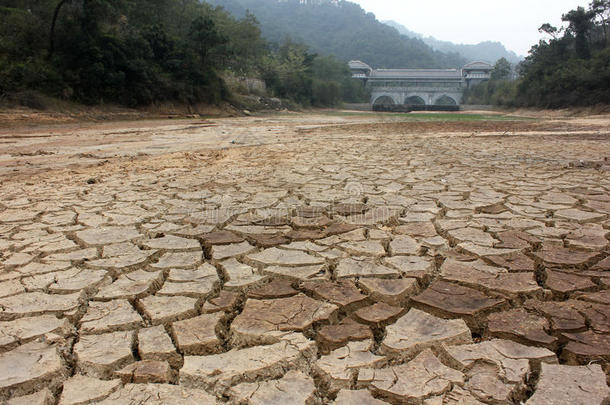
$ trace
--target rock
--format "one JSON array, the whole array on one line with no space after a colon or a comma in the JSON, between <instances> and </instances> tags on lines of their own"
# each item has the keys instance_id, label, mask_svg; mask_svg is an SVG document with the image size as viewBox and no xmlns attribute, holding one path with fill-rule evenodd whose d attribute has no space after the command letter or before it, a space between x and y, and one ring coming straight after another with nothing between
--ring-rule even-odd
<instances>
[{"instance_id":1,"label":"rock","mask_svg":"<svg viewBox=\"0 0 610 405\"><path fill-rule=\"evenodd\" d=\"M207 281L213 284L218 281L218 276L217 269L209 263L205 263L194 269L171 269L167 278L167 282L173 282L177 283L184 282L200 282Z\"/></svg>"},{"instance_id":2,"label":"rock","mask_svg":"<svg viewBox=\"0 0 610 405\"><path fill-rule=\"evenodd\" d=\"M524 308L535 311L550 319L551 325L551 329L557 331L575 331L586 328L585 317L577 310L581 307L578 302L574 303L572 301L558 302L545 302L534 300L527 300L524 304Z\"/></svg>"},{"instance_id":3,"label":"rock","mask_svg":"<svg viewBox=\"0 0 610 405\"><path fill-rule=\"evenodd\" d=\"M316 265L312 266L291 267L273 266L265 267L262 271L263 274L267 274L271 276L278 276L293 280L305 280L322 277L325 275L326 269L325 265Z\"/></svg>"},{"instance_id":4,"label":"rock","mask_svg":"<svg viewBox=\"0 0 610 405\"><path fill-rule=\"evenodd\" d=\"M122 275L115 281L112 284L102 287L94 298L101 301L108 301L116 299L132 299L144 297L160 287L163 282L163 275L162 271L152 272L141 270Z\"/></svg>"},{"instance_id":5,"label":"rock","mask_svg":"<svg viewBox=\"0 0 610 405\"><path fill-rule=\"evenodd\" d=\"M76 361L76 367L78 371L88 376L104 379L110 379L115 371L134 361L132 350L134 334L134 332L116 332L97 335L82 335L74 347L74 354Z\"/></svg>"},{"instance_id":6,"label":"rock","mask_svg":"<svg viewBox=\"0 0 610 405\"><path fill-rule=\"evenodd\" d=\"M332 304L321 302L301 294L292 297L270 300L262 300L248 299L242 312L234 320L231 325L232 341L239 346L249 346L257 344L269 344L270 340L276 339L271 332L278 331L303 331L311 327L315 322L326 321L335 316L338 307Z\"/></svg>"},{"instance_id":7,"label":"rock","mask_svg":"<svg viewBox=\"0 0 610 405\"><path fill-rule=\"evenodd\" d=\"M584 291L593 289L598 286L588 278L584 277L580 277L574 274L550 270L546 270L546 275L545 286L558 295L563 296L576 291Z\"/></svg>"},{"instance_id":8,"label":"rock","mask_svg":"<svg viewBox=\"0 0 610 405\"><path fill-rule=\"evenodd\" d=\"M421 250L421 245L413 238L409 236L405 235L396 235L392 240L389 245L390 252L393 256L402 255L413 255L415 256L419 254Z\"/></svg>"},{"instance_id":9,"label":"rock","mask_svg":"<svg viewBox=\"0 0 610 405\"><path fill-rule=\"evenodd\" d=\"M365 213L368 209L367 204L357 203L338 203L340 204L335 204L330 207L329 211L337 215L345 216L361 214Z\"/></svg>"},{"instance_id":10,"label":"rock","mask_svg":"<svg viewBox=\"0 0 610 405\"><path fill-rule=\"evenodd\" d=\"M587 320L592 330L597 333L610 333L610 306L587 302L581 301L583 302L577 301L581 303L577 305L578 310L580 311Z\"/></svg>"},{"instance_id":11,"label":"rock","mask_svg":"<svg viewBox=\"0 0 610 405\"><path fill-rule=\"evenodd\" d=\"M467 242L471 242L477 245L488 247L494 247L499 241L495 239L489 234L477 228L465 227L447 231L447 233L451 239L453 239L456 243Z\"/></svg>"},{"instance_id":12,"label":"rock","mask_svg":"<svg viewBox=\"0 0 610 405\"><path fill-rule=\"evenodd\" d=\"M483 341L477 344L443 347L445 363L464 372L470 377L465 387L481 401L500 403L510 403L517 398L524 399L527 379L531 372L539 369L541 363L557 363L557 359L554 353L547 349L525 346L511 341L501 340ZM533 371L530 364L534 366Z\"/></svg>"},{"instance_id":13,"label":"rock","mask_svg":"<svg viewBox=\"0 0 610 405\"><path fill-rule=\"evenodd\" d=\"M310 281L301 282L300 287L312 294L316 298L331 302L331 303L343 308L351 308L359 306L367 299L367 296L362 294L353 282L347 280L343 280L335 282L324 280L314 280Z\"/></svg>"},{"instance_id":14,"label":"rock","mask_svg":"<svg viewBox=\"0 0 610 405\"><path fill-rule=\"evenodd\" d=\"M528 234L520 231L510 230L511 231L499 232L496 234L497 238L502 242L500 243L496 243L493 247L499 248L522 249L526 249L530 248L532 244L539 243L539 239Z\"/></svg>"},{"instance_id":15,"label":"rock","mask_svg":"<svg viewBox=\"0 0 610 405\"><path fill-rule=\"evenodd\" d=\"M423 401L423 405L485 405L484 403L479 401L469 392L463 389L458 386L454 386L452 390L440 396L431 397Z\"/></svg>"},{"instance_id":16,"label":"rock","mask_svg":"<svg viewBox=\"0 0 610 405\"><path fill-rule=\"evenodd\" d=\"M277 246L285 244L290 242L290 239L281 234L270 235L268 234L250 234L248 236L251 242L260 247L264 248L268 248Z\"/></svg>"},{"instance_id":17,"label":"rock","mask_svg":"<svg viewBox=\"0 0 610 405\"><path fill-rule=\"evenodd\" d=\"M398 234L415 236L424 237L428 238L437 236L436 230L434 226L431 222L426 221L424 222L411 222L398 226L394 228L394 232Z\"/></svg>"},{"instance_id":18,"label":"rock","mask_svg":"<svg viewBox=\"0 0 610 405\"><path fill-rule=\"evenodd\" d=\"M453 384L464 384L464 376L461 372L447 367L440 362L428 348L411 361L405 364L378 370L370 369L361 370L358 376L358 386L370 385L375 392L394 401L405 403L420 403L430 396L443 394L451 388Z\"/></svg>"},{"instance_id":19,"label":"rock","mask_svg":"<svg viewBox=\"0 0 610 405\"><path fill-rule=\"evenodd\" d=\"M193 317L197 315L196 305L198 299L180 296L167 297L165 296L150 296L137 301L136 305L145 316L149 319L153 325L158 325L168 323Z\"/></svg>"},{"instance_id":20,"label":"rock","mask_svg":"<svg viewBox=\"0 0 610 405\"><path fill-rule=\"evenodd\" d=\"M0 400L5 400L9 398L33 393L45 386L52 390L58 389L69 372L64 364L55 347L39 342L32 342L23 345L11 351L0 354Z\"/></svg>"},{"instance_id":21,"label":"rock","mask_svg":"<svg viewBox=\"0 0 610 405\"><path fill-rule=\"evenodd\" d=\"M577 209L566 209L564 210L560 210L555 212L554 217L577 222L582 224L590 222L596 222L606 218L606 215L598 213L579 210Z\"/></svg>"},{"instance_id":22,"label":"rock","mask_svg":"<svg viewBox=\"0 0 610 405\"><path fill-rule=\"evenodd\" d=\"M336 278L363 277L398 278L399 274L397 270L376 263L376 262L370 259L362 259L348 258L340 261L336 269Z\"/></svg>"},{"instance_id":23,"label":"rock","mask_svg":"<svg viewBox=\"0 0 610 405\"><path fill-rule=\"evenodd\" d=\"M115 372L115 375L120 378L124 384L133 383L169 383L172 379L172 371L169 364L165 361L145 360L130 364L120 370Z\"/></svg>"},{"instance_id":24,"label":"rock","mask_svg":"<svg viewBox=\"0 0 610 405\"><path fill-rule=\"evenodd\" d=\"M54 334L64 336L68 334L71 330L72 326L67 319L59 319L51 315L42 315L44 316L30 317L17 319L13 321L4 322L0 322L0 352L13 348L19 344L23 344L47 334Z\"/></svg>"},{"instance_id":25,"label":"rock","mask_svg":"<svg viewBox=\"0 0 610 405\"><path fill-rule=\"evenodd\" d=\"M338 405L351 405L355 404L364 405L387 405L387 403L380 400L374 398L370 392L364 389L359 390L340 390L333 404Z\"/></svg>"},{"instance_id":26,"label":"rock","mask_svg":"<svg viewBox=\"0 0 610 405\"><path fill-rule=\"evenodd\" d=\"M593 252L584 251L571 248L567 248L559 244L548 242L544 242L541 249L534 254L546 263L551 265L572 266L580 266L592 260L597 254Z\"/></svg>"},{"instance_id":27,"label":"rock","mask_svg":"<svg viewBox=\"0 0 610 405\"><path fill-rule=\"evenodd\" d=\"M64 277L60 276L55 278L53 283L48 286L49 291L53 293L64 294L79 292L84 289L88 296L101 284L107 283L111 282L105 270L81 269L75 269L76 271L71 274L68 274Z\"/></svg>"},{"instance_id":28,"label":"rock","mask_svg":"<svg viewBox=\"0 0 610 405\"><path fill-rule=\"evenodd\" d=\"M55 399L52 393L48 388L44 388L44 389L36 393L25 396L15 397L10 400L6 401L6 405L55 405Z\"/></svg>"},{"instance_id":29,"label":"rock","mask_svg":"<svg viewBox=\"0 0 610 405\"><path fill-rule=\"evenodd\" d=\"M211 251L211 255L213 259L218 261L234 257L242 256L255 250L255 247L245 241L240 243L225 245L216 245L212 246Z\"/></svg>"},{"instance_id":30,"label":"rock","mask_svg":"<svg viewBox=\"0 0 610 405\"><path fill-rule=\"evenodd\" d=\"M224 290L222 290L217 297L211 298L203 305L202 312L205 313L211 313L223 311L228 312L234 311L237 307L239 303L241 298L238 293Z\"/></svg>"},{"instance_id":31,"label":"rock","mask_svg":"<svg viewBox=\"0 0 610 405\"><path fill-rule=\"evenodd\" d=\"M206 246L216 245L220 245L237 244L243 242L244 238L233 233L228 231L216 231L201 235L201 239Z\"/></svg>"},{"instance_id":32,"label":"rock","mask_svg":"<svg viewBox=\"0 0 610 405\"><path fill-rule=\"evenodd\" d=\"M359 256L364 256L381 257L386 255L386 252L381 242L373 240L367 240L363 241L355 241L345 242L338 245L341 248L348 252L349 254Z\"/></svg>"},{"instance_id":33,"label":"rock","mask_svg":"<svg viewBox=\"0 0 610 405\"><path fill-rule=\"evenodd\" d=\"M550 328L546 318L534 314L528 313L523 307L502 312L490 314L488 318L488 332L490 336L515 340L520 342L554 348L557 342L557 338L550 336L547 332Z\"/></svg>"},{"instance_id":34,"label":"rock","mask_svg":"<svg viewBox=\"0 0 610 405\"><path fill-rule=\"evenodd\" d=\"M508 256L513 255L521 251L518 249L508 249L489 247L480 245L470 242L463 242L457 245L460 250L472 255L483 257L496 256Z\"/></svg>"},{"instance_id":35,"label":"rock","mask_svg":"<svg viewBox=\"0 0 610 405\"><path fill-rule=\"evenodd\" d=\"M108 258L104 258L87 262L87 266L95 268L101 268L120 273L128 269L144 263L149 259L149 257L157 252L154 250L147 250Z\"/></svg>"},{"instance_id":36,"label":"rock","mask_svg":"<svg viewBox=\"0 0 610 405\"><path fill-rule=\"evenodd\" d=\"M0 299L0 320L4 321L8 321L27 316L29 317L49 314L60 315L76 310L80 306L81 300L81 294L77 293L65 295L55 295L38 292L31 292L7 297Z\"/></svg>"},{"instance_id":37,"label":"rock","mask_svg":"<svg viewBox=\"0 0 610 405\"><path fill-rule=\"evenodd\" d=\"M527 256L522 253L516 253L504 256L488 256L487 259L497 266L503 267L507 269L511 272L535 272L535 262Z\"/></svg>"},{"instance_id":38,"label":"rock","mask_svg":"<svg viewBox=\"0 0 610 405\"><path fill-rule=\"evenodd\" d=\"M222 343L218 336L219 324L225 313L217 312L212 314L204 314L196 317L181 321L172 323L172 332L173 338L181 352L186 355L201 355L213 353L217 353L221 348Z\"/></svg>"},{"instance_id":39,"label":"rock","mask_svg":"<svg viewBox=\"0 0 610 405\"><path fill-rule=\"evenodd\" d=\"M232 258L219 263L225 275L225 279L224 288L239 290L247 290L260 285L268 278L259 274L256 269L246 264L240 263L236 259Z\"/></svg>"},{"instance_id":40,"label":"rock","mask_svg":"<svg viewBox=\"0 0 610 405\"><path fill-rule=\"evenodd\" d=\"M88 229L76 232L76 237L88 245L104 245L129 241L137 239L143 236L132 226L117 226L115 227L104 227Z\"/></svg>"},{"instance_id":41,"label":"rock","mask_svg":"<svg viewBox=\"0 0 610 405\"><path fill-rule=\"evenodd\" d=\"M285 298L295 295L299 292L293 288L289 280L275 279L271 281L271 282L260 287L249 291L248 296L249 298L258 299L262 299Z\"/></svg>"},{"instance_id":42,"label":"rock","mask_svg":"<svg viewBox=\"0 0 610 405\"><path fill-rule=\"evenodd\" d=\"M162 296L183 296L195 298L206 298L212 294L216 288L220 285L220 281L216 275L215 276L195 281L179 282L170 282L166 281L161 289L155 295Z\"/></svg>"},{"instance_id":43,"label":"rock","mask_svg":"<svg viewBox=\"0 0 610 405\"><path fill-rule=\"evenodd\" d=\"M332 393L336 392L342 389L349 389L358 374L358 370L362 368L375 368L382 365L385 360L384 357L375 355L371 353L372 341L368 340L360 342L350 342L345 346L335 350L329 354L320 358L315 364L314 371L317 377L321 379L324 385L328 386L328 390Z\"/></svg>"},{"instance_id":44,"label":"rock","mask_svg":"<svg viewBox=\"0 0 610 405\"><path fill-rule=\"evenodd\" d=\"M328 325L324 326L318 331L317 338L320 347L320 351L327 353L345 345L350 341L373 340L373 334L370 328L362 324L358 323L350 318L345 318L342 322L336 325Z\"/></svg>"},{"instance_id":45,"label":"rock","mask_svg":"<svg viewBox=\"0 0 610 405\"><path fill-rule=\"evenodd\" d=\"M188 405L214 405L217 403L215 398L202 390L185 388L180 386L163 384L128 384L119 390L111 394L106 400L99 402L100 405L140 404L155 405L175 404Z\"/></svg>"},{"instance_id":46,"label":"rock","mask_svg":"<svg viewBox=\"0 0 610 405\"><path fill-rule=\"evenodd\" d=\"M24 287L20 280L14 279L16 280L11 280L3 282L0 282L0 298L6 297L26 292Z\"/></svg>"},{"instance_id":47,"label":"rock","mask_svg":"<svg viewBox=\"0 0 610 405\"><path fill-rule=\"evenodd\" d=\"M595 364L581 367L560 365L542 364L542 368L539 380L534 394L526 403L526 405L553 405L572 404L575 400L582 404L599 405L606 403L609 394L609 390L606 381L606 376L599 365Z\"/></svg>"},{"instance_id":48,"label":"rock","mask_svg":"<svg viewBox=\"0 0 610 405\"><path fill-rule=\"evenodd\" d=\"M447 259L441 267L441 275L444 280L457 282L468 285L483 291L488 291L497 292L511 297L540 295L542 288L537 284L533 272L529 273L524 272L514 273L509 273L506 269L489 266L480 261L472 262L461 262L451 259Z\"/></svg>"},{"instance_id":49,"label":"rock","mask_svg":"<svg viewBox=\"0 0 610 405\"><path fill-rule=\"evenodd\" d=\"M562 357L570 364L581 364L602 359L606 361L610 361L610 337L607 335L594 333L592 330L580 333L565 333L561 336L568 339L568 343L565 347L562 353Z\"/></svg>"},{"instance_id":50,"label":"rock","mask_svg":"<svg viewBox=\"0 0 610 405\"><path fill-rule=\"evenodd\" d=\"M397 256L393 257L387 258L384 260L391 266L399 271L404 277L415 278L422 282L427 282L433 274L435 268L434 263L431 259L417 256Z\"/></svg>"},{"instance_id":51,"label":"rock","mask_svg":"<svg viewBox=\"0 0 610 405\"><path fill-rule=\"evenodd\" d=\"M145 240L141 244L151 249L159 249L180 251L197 250L201 250L201 246L197 240L191 239L183 238L171 235L167 235L160 238Z\"/></svg>"},{"instance_id":52,"label":"rock","mask_svg":"<svg viewBox=\"0 0 610 405\"><path fill-rule=\"evenodd\" d=\"M389 323L393 323L403 312L403 308L399 307L391 306L385 303L374 303L376 304L359 309L354 313L354 317L358 320L366 324L378 327L384 326Z\"/></svg>"},{"instance_id":53,"label":"rock","mask_svg":"<svg viewBox=\"0 0 610 405\"><path fill-rule=\"evenodd\" d=\"M204 387L219 394L223 393L231 386L260 379L269 379L281 377L286 369L303 368L316 357L316 344L308 340L301 334L295 333L275 333L276 342L266 346L258 346L242 349L233 349L228 352L209 356L185 356L184 365L180 372L180 384L186 388Z\"/></svg>"},{"instance_id":54,"label":"rock","mask_svg":"<svg viewBox=\"0 0 610 405\"><path fill-rule=\"evenodd\" d=\"M86 313L80 321L80 334L96 334L134 329L143 325L143 320L127 300L115 300L108 302L90 302Z\"/></svg>"},{"instance_id":55,"label":"rock","mask_svg":"<svg viewBox=\"0 0 610 405\"><path fill-rule=\"evenodd\" d=\"M138 352L142 360L150 360L167 361L172 367L179 368L182 364L182 358L177 352L171 339L162 325L138 330Z\"/></svg>"},{"instance_id":56,"label":"rock","mask_svg":"<svg viewBox=\"0 0 610 405\"><path fill-rule=\"evenodd\" d=\"M456 318L459 317L463 318L471 327L480 328L481 318L484 314L500 307L506 302L502 299L492 298L474 289L442 281L436 281L427 289L419 295L412 297L412 300L418 307L426 309L441 316L452 317Z\"/></svg>"},{"instance_id":57,"label":"rock","mask_svg":"<svg viewBox=\"0 0 610 405\"><path fill-rule=\"evenodd\" d=\"M245 403L253 405L273 405L300 404L305 405L317 402L315 395L316 388L312 378L299 371L291 370L278 380L274 380L256 383L243 383L236 386L230 390L229 395L235 403Z\"/></svg>"},{"instance_id":58,"label":"rock","mask_svg":"<svg viewBox=\"0 0 610 405\"><path fill-rule=\"evenodd\" d=\"M604 304L610 304L610 290L604 290L598 292L582 294L578 296L578 298L587 301L599 303Z\"/></svg>"},{"instance_id":59,"label":"rock","mask_svg":"<svg viewBox=\"0 0 610 405\"><path fill-rule=\"evenodd\" d=\"M359 284L362 289L367 292L374 301L381 301L393 306L401 306L405 304L409 297L415 294L419 289L417 280L412 278L398 279L387 279L365 278L359 281Z\"/></svg>"},{"instance_id":60,"label":"rock","mask_svg":"<svg viewBox=\"0 0 610 405\"><path fill-rule=\"evenodd\" d=\"M308 266L324 264L325 259L313 256L301 251L279 249L274 247L255 254L251 254L247 256L248 260L264 265L272 265L288 267L293 266Z\"/></svg>"},{"instance_id":61,"label":"rock","mask_svg":"<svg viewBox=\"0 0 610 405\"><path fill-rule=\"evenodd\" d=\"M471 343L472 339L470 330L462 319L448 320L435 317L425 312L415 309L411 309L408 313L400 318L395 324L391 325L386 328L386 336L383 340L381 346L381 351L385 354L399 357L400 358L409 358L428 348L435 347L441 344L451 345Z\"/></svg>"},{"instance_id":62,"label":"rock","mask_svg":"<svg viewBox=\"0 0 610 405\"><path fill-rule=\"evenodd\" d=\"M93 403L104 399L121 387L121 383L119 379L104 381L99 379L77 374L70 378L64 383L59 405L77 405Z\"/></svg>"},{"instance_id":63,"label":"rock","mask_svg":"<svg viewBox=\"0 0 610 405\"><path fill-rule=\"evenodd\" d=\"M163 254L157 262L150 265L151 267L159 269L186 268L184 269L195 268L201 264L203 255L202 251L189 251L187 252L170 252Z\"/></svg>"}]
</instances>

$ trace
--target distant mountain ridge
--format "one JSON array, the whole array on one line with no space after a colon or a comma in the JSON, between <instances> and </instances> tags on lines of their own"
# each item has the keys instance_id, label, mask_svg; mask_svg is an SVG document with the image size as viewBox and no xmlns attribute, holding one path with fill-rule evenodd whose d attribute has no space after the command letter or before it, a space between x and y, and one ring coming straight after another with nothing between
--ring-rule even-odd
<instances>
[{"instance_id":1,"label":"distant mountain ridge","mask_svg":"<svg viewBox=\"0 0 610 405\"><path fill-rule=\"evenodd\" d=\"M372 13L368 13L357 4L342 0L205 0L212 5L222 7L237 17L244 17L248 11L254 15L260 23L262 34L268 41L280 43L287 38L305 43L315 52L322 54L333 55L344 61L361 60L375 68L459 68L469 61L457 53L448 53L434 50L420 39L402 35L395 29L378 21Z\"/></svg>"},{"instance_id":2,"label":"distant mountain ridge","mask_svg":"<svg viewBox=\"0 0 610 405\"><path fill-rule=\"evenodd\" d=\"M466 44L456 44L452 42L439 40L433 37L425 37L421 34L410 30L401 24L391 20L389 21L383 21L383 23L398 30L400 34L413 38L418 38L435 50L447 53L458 53L468 60L477 60L487 62L493 64L499 59L503 57L513 64L519 63L524 58L511 51L507 50L503 44L499 42L485 41L474 45Z\"/></svg>"}]
</instances>

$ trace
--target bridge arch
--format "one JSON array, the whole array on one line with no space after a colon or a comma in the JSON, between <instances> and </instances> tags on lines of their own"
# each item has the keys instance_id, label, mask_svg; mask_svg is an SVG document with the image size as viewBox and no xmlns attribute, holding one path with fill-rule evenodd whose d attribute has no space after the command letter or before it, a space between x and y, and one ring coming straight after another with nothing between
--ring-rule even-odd
<instances>
[{"instance_id":1,"label":"bridge arch","mask_svg":"<svg viewBox=\"0 0 610 405\"><path fill-rule=\"evenodd\" d=\"M444 94L434 100L434 105L456 105L458 104L456 100L452 97L446 94Z\"/></svg>"},{"instance_id":2,"label":"bridge arch","mask_svg":"<svg viewBox=\"0 0 610 405\"><path fill-rule=\"evenodd\" d=\"M374 105L390 105L399 104L392 95L388 94L382 94L374 99L373 104Z\"/></svg>"},{"instance_id":3,"label":"bridge arch","mask_svg":"<svg viewBox=\"0 0 610 405\"><path fill-rule=\"evenodd\" d=\"M414 105L424 105L426 104L425 99L417 95L413 95L408 97L405 100L405 104Z\"/></svg>"}]
</instances>

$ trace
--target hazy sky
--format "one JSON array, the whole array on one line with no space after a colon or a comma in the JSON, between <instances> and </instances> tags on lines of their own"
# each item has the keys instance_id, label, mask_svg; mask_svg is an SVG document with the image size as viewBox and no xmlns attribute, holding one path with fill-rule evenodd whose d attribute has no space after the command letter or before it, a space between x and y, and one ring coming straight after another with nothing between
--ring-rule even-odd
<instances>
[{"instance_id":1,"label":"hazy sky","mask_svg":"<svg viewBox=\"0 0 610 405\"><path fill-rule=\"evenodd\" d=\"M415 32L456 43L471 44L489 40L502 42L508 49L525 56L532 45L536 44L542 36L537 30L543 23L548 22L554 25L561 25L561 15L578 6L587 6L591 0L468 0L464 1L454 0L351 0L361 5L366 11L375 13L378 20L395 20Z\"/></svg>"}]
</instances>

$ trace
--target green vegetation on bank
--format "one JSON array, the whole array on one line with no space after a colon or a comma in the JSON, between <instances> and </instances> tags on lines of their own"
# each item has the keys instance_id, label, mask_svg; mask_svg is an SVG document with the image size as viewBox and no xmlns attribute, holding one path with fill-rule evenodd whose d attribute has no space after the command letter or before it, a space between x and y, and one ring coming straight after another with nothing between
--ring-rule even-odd
<instances>
[{"instance_id":1,"label":"green vegetation on bank","mask_svg":"<svg viewBox=\"0 0 610 405\"><path fill-rule=\"evenodd\" d=\"M267 85L268 95L286 98L305 106L334 106L342 100L358 101L365 97L361 84L351 80L347 65L333 57L319 57L303 45L288 41L274 47L262 38L258 21L249 13L238 20L222 9L197 0L0 0L0 99L20 98L35 105L35 97L26 96L37 92L53 97L89 104L116 103L128 106L137 106L168 101L190 104L215 103L231 97L222 76L263 78Z\"/></svg>"},{"instance_id":2,"label":"green vegetation on bank","mask_svg":"<svg viewBox=\"0 0 610 405\"><path fill-rule=\"evenodd\" d=\"M520 77L512 82L507 75L498 74L489 81L469 90L465 95L464 102L472 104L491 104L515 107L530 107L553 108L610 104L610 0L594 0L587 9L580 7L563 15L563 21L568 24L566 29L559 29L548 24L541 25L540 31L548 34L551 38L532 47L529 56L516 67ZM498 63L495 72L500 73Z\"/></svg>"}]
</instances>

